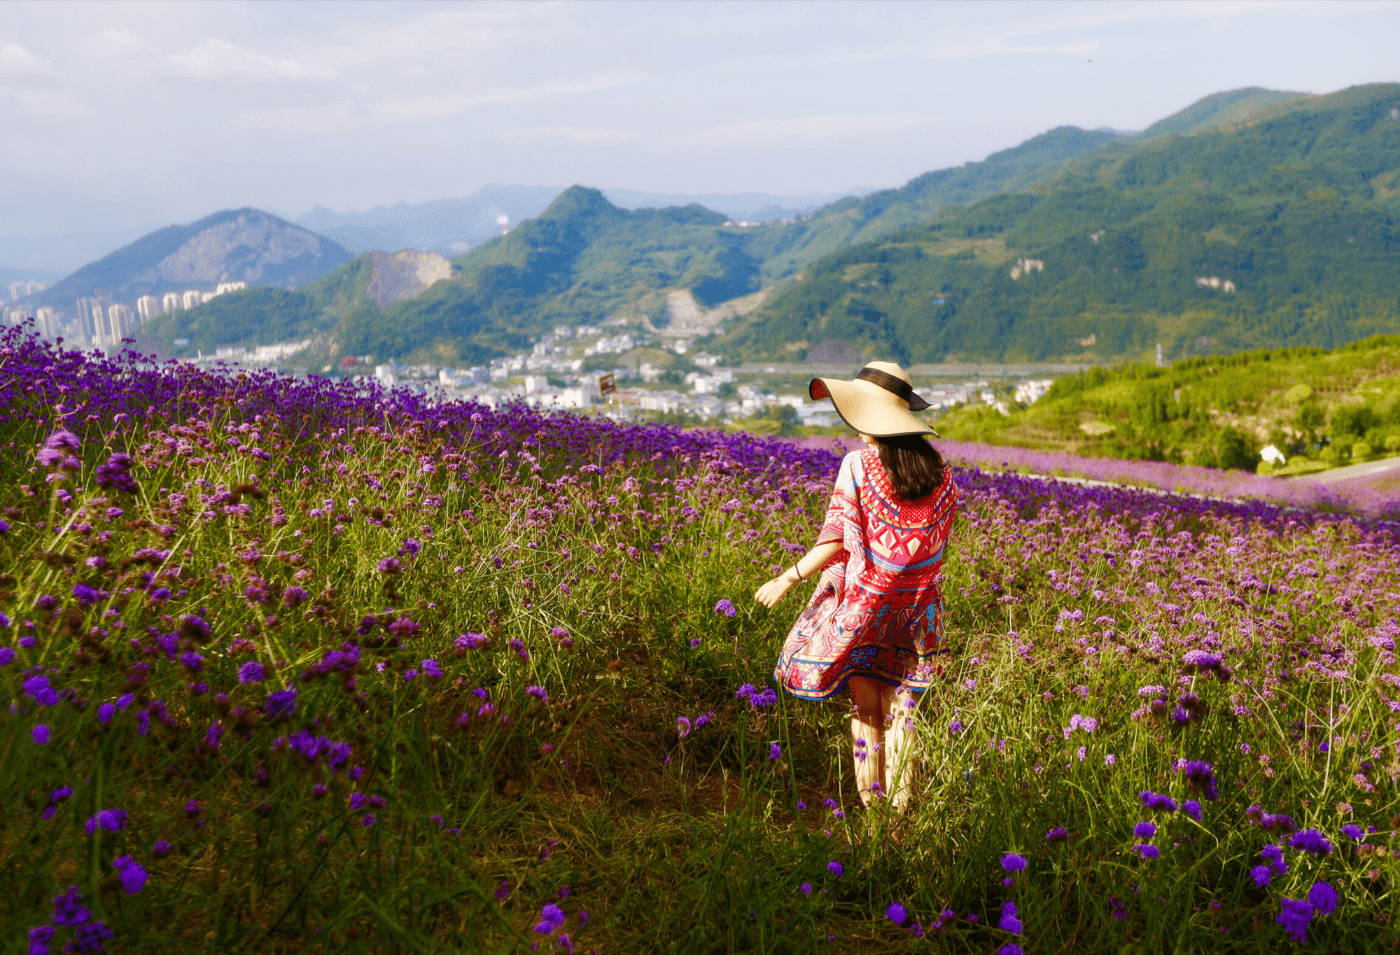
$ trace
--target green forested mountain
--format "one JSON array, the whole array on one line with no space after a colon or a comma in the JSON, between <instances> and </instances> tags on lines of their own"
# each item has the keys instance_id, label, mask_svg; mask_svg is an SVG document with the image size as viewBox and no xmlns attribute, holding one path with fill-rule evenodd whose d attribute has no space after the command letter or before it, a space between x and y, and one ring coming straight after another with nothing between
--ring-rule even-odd
<instances>
[{"instance_id":1,"label":"green forested mountain","mask_svg":"<svg viewBox=\"0 0 1400 955\"><path fill-rule=\"evenodd\" d=\"M1160 343L1169 357L1286 344L1335 345L1400 327L1400 84L1365 86L1325 96L1266 103L1258 119L1225 128L1118 143L1070 161L1048 182L938 213L929 223L842 250L812 264L769 303L710 346L750 357L801 357L809 347L830 339L846 340L868 353L913 362L966 358L1009 360L1140 357Z\"/></svg>"},{"instance_id":2,"label":"green forested mountain","mask_svg":"<svg viewBox=\"0 0 1400 955\"><path fill-rule=\"evenodd\" d=\"M1062 127L976 163L926 174L899 188L838 202L802 221L741 228L701 206L627 211L612 206L599 191L576 186L562 193L543 214L455 260L462 274L412 300L377 309L364 294L369 281L365 256L360 256L296 292L266 289L223 296L193 311L168 317L149 331L177 352L273 340L271 333L297 335L334 328L341 351L400 357L428 348L441 357L475 361L498 350L520 347L529 335L563 322L596 322L613 314L659 317L668 292L686 288L702 306L714 306L779 280L830 251L924 221L943 207L1034 184L1058 172L1067 161L1117 139L1115 134ZM175 350L174 339L188 339L188 345Z\"/></svg>"},{"instance_id":3,"label":"green forested mountain","mask_svg":"<svg viewBox=\"0 0 1400 955\"><path fill-rule=\"evenodd\" d=\"M168 342L187 337L190 351L330 330L343 353L480 361L559 323L597 322L615 314L659 319L669 292L686 289L707 308L767 286L774 291L764 305L703 346L740 359L800 359L822 342L847 342L866 354L909 361L1140 358L1160 343L1169 358L1287 344L1331 346L1400 328L1400 249L1395 226L1400 197L1400 84L1380 84L1319 96L1246 89L1211 96L1133 136L1061 127L974 164L923 174L901 188L837 202L800 221L741 228L702 206L626 212L594 190L573 186L540 215L454 261L460 273L414 298L379 308L368 298L369 266L362 256L295 292L261 289L223 297L152 329Z\"/></svg>"}]
</instances>

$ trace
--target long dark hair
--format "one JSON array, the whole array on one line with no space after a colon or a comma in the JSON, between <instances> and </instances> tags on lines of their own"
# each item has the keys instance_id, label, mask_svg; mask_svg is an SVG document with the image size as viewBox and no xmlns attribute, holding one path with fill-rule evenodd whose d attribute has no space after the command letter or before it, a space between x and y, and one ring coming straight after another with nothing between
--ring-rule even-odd
<instances>
[{"instance_id":1,"label":"long dark hair","mask_svg":"<svg viewBox=\"0 0 1400 955\"><path fill-rule=\"evenodd\" d=\"M881 463L898 498L911 501L924 497L936 490L943 483L945 463L940 454L922 434L876 437Z\"/></svg>"}]
</instances>

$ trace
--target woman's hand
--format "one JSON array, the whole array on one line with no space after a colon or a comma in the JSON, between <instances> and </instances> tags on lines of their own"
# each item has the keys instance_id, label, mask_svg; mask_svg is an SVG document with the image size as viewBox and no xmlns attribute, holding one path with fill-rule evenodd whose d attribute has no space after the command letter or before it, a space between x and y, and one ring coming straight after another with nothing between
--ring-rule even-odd
<instances>
[{"instance_id":1,"label":"woman's hand","mask_svg":"<svg viewBox=\"0 0 1400 955\"><path fill-rule=\"evenodd\" d=\"M755 593L755 599L766 607L771 608L783 597L796 581L789 579L791 575L789 571L785 572L763 584Z\"/></svg>"}]
</instances>

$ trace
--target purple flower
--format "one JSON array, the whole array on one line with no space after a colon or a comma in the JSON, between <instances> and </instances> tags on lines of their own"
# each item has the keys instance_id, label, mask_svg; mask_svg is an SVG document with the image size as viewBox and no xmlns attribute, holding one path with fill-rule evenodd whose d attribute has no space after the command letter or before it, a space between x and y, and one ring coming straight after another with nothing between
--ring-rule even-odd
<instances>
[{"instance_id":1,"label":"purple flower","mask_svg":"<svg viewBox=\"0 0 1400 955\"><path fill-rule=\"evenodd\" d=\"M401 565L398 559L394 557L386 557L379 561L377 566L380 573L388 575L393 575L401 572Z\"/></svg>"},{"instance_id":2,"label":"purple flower","mask_svg":"<svg viewBox=\"0 0 1400 955\"><path fill-rule=\"evenodd\" d=\"M21 683L21 690L41 706L56 706L60 700L58 693L49 684L49 678L41 674L29 677Z\"/></svg>"},{"instance_id":3,"label":"purple flower","mask_svg":"<svg viewBox=\"0 0 1400 955\"><path fill-rule=\"evenodd\" d=\"M540 921L532 928L535 932L552 935L563 926L566 918L565 914L559 906L553 903L547 903L541 908Z\"/></svg>"},{"instance_id":4,"label":"purple flower","mask_svg":"<svg viewBox=\"0 0 1400 955\"><path fill-rule=\"evenodd\" d=\"M1024 950L1018 945L1014 943L1007 943L997 950L996 955L1024 955Z\"/></svg>"},{"instance_id":5,"label":"purple flower","mask_svg":"<svg viewBox=\"0 0 1400 955\"><path fill-rule=\"evenodd\" d=\"M104 726L109 725L116 712L116 706L111 703L103 703L98 708L98 718L100 723Z\"/></svg>"},{"instance_id":6,"label":"purple flower","mask_svg":"<svg viewBox=\"0 0 1400 955\"><path fill-rule=\"evenodd\" d=\"M288 682L285 690L269 692L264 708L268 716L274 719L282 719L296 712L297 706L298 691L292 683Z\"/></svg>"},{"instance_id":7,"label":"purple flower","mask_svg":"<svg viewBox=\"0 0 1400 955\"><path fill-rule=\"evenodd\" d=\"M104 464L98 465L95 471L96 482L99 487L107 487L133 494L139 490L137 483L129 472L133 460L125 453L118 452L112 454Z\"/></svg>"},{"instance_id":8,"label":"purple flower","mask_svg":"<svg viewBox=\"0 0 1400 955\"><path fill-rule=\"evenodd\" d=\"M78 584L73 586L72 593L75 599L83 606L90 606L96 603L100 598L100 592L84 584Z\"/></svg>"},{"instance_id":9,"label":"purple flower","mask_svg":"<svg viewBox=\"0 0 1400 955\"><path fill-rule=\"evenodd\" d=\"M777 760L781 758L782 752L780 745L776 742L770 743L769 756L769 760Z\"/></svg>"},{"instance_id":10,"label":"purple flower","mask_svg":"<svg viewBox=\"0 0 1400 955\"><path fill-rule=\"evenodd\" d=\"M1264 865L1254 866L1249 872L1255 882L1257 887L1262 888L1267 886L1271 883L1272 877L1272 873L1269 867Z\"/></svg>"},{"instance_id":11,"label":"purple flower","mask_svg":"<svg viewBox=\"0 0 1400 955\"><path fill-rule=\"evenodd\" d=\"M1321 855L1329 855L1332 851L1332 845L1318 829L1305 829L1293 835L1289 841L1289 845L1295 849Z\"/></svg>"},{"instance_id":12,"label":"purple flower","mask_svg":"<svg viewBox=\"0 0 1400 955\"><path fill-rule=\"evenodd\" d=\"M544 702L548 702L548 696L546 691L540 686L532 685L527 687L525 691L527 695L535 697Z\"/></svg>"},{"instance_id":13,"label":"purple flower","mask_svg":"<svg viewBox=\"0 0 1400 955\"><path fill-rule=\"evenodd\" d=\"M1006 853L1001 859L1000 864L1004 871L1011 872L1020 872L1026 870L1028 863L1026 858L1016 853Z\"/></svg>"},{"instance_id":14,"label":"purple flower","mask_svg":"<svg viewBox=\"0 0 1400 955\"><path fill-rule=\"evenodd\" d=\"M188 651L180 657L181 662L190 672L195 673L202 671L204 663L204 658L199 654L193 651Z\"/></svg>"},{"instance_id":15,"label":"purple flower","mask_svg":"<svg viewBox=\"0 0 1400 955\"><path fill-rule=\"evenodd\" d=\"M128 814L125 810L117 809L103 809L88 819L86 823L86 830L89 835L94 835L98 828L108 831L115 832L119 831L128 823Z\"/></svg>"},{"instance_id":16,"label":"purple flower","mask_svg":"<svg viewBox=\"0 0 1400 955\"><path fill-rule=\"evenodd\" d=\"M148 877L146 870L135 861L131 856L125 855L117 857L112 864L119 872L123 890L129 895L136 895L144 888Z\"/></svg>"},{"instance_id":17,"label":"purple flower","mask_svg":"<svg viewBox=\"0 0 1400 955\"><path fill-rule=\"evenodd\" d=\"M904 926L908 919L908 913L906 907L896 902L892 902L886 909L886 918L898 926Z\"/></svg>"},{"instance_id":18,"label":"purple flower","mask_svg":"<svg viewBox=\"0 0 1400 955\"><path fill-rule=\"evenodd\" d=\"M1188 787L1202 793L1207 800L1213 800L1218 797L1218 793L1212 763L1203 761L1187 761L1181 767L1181 772L1185 775Z\"/></svg>"},{"instance_id":19,"label":"purple flower","mask_svg":"<svg viewBox=\"0 0 1400 955\"><path fill-rule=\"evenodd\" d=\"M1068 831L1062 827L1053 827L1046 832L1046 842L1053 844L1067 841L1069 836Z\"/></svg>"},{"instance_id":20,"label":"purple flower","mask_svg":"<svg viewBox=\"0 0 1400 955\"><path fill-rule=\"evenodd\" d=\"M728 598L721 598L714 607L714 612L725 616L732 619L737 616L737 610Z\"/></svg>"},{"instance_id":21,"label":"purple flower","mask_svg":"<svg viewBox=\"0 0 1400 955\"><path fill-rule=\"evenodd\" d=\"M443 678L444 674L440 666L439 662L434 659L429 658L421 661L420 667L423 673L429 678L434 680ZM541 700L546 698L538 687L532 688L539 690L539 694L531 694L534 695L540 695ZM527 688L527 693L531 693L531 688Z\"/></svg>"},{"instance_id":22,"label":"purple flower","mask_svg":"<svg viewBox=\"0 0 1400 955\"><path fill-rule=\"evenodd\" d=\"M1341 827L1340 834L1347 838L1359 842L1364 840L1365 836L1364 831L1358 826L1354 824L1346 824Z\"/></svg>"},{"instance_id":23,"label":"purple flower","mask_svg":"<svg viewBox=\"0 0 1400 955\"><path fill-rule=\"evenodd\" d=\"M1157 831L1157 827L1154 823L1147 821L1143 821L1137 823L1133 828L1133 832L1136 837L1142 840L1147 840L1153 838Z\"/></svg>"},{"instance_id":24,"label":"purple flower","mask_svg":"<svg viewBox=\"0 0 1400 955\"><path fill-rule=\"evenodd\" d=\"M171 843L164 839L158 839L152 849L152 854L158 858L161 858L167 855L172 851L173 847Z\"/></svg>"},{"instance_id":25,"label":"purple flower","mask_svg":"<svg viewBox=\"0 0 1400 955\"><path fill-rule=\"evenodd\" d=\"M1283 926L1293 941L1301 943L1306 941L1306 933L1314 914L1313 906L1307 901L1284 898L1280 903L1281 909L1276 921Z\"/></svg>"},{"instance_id":26,"label":"purple flower","mask_svg":"<svg viewBox=\"0 0 1400 955\"><path fill-rule=\"evenodd\" d=\"M690 735L692 728L691 720L687 717L682 715L676 718L678 738L683 739Z\"/></svg>"},{"instance_id":27,"label":"purple flower","mask_svg":"<svg viewBox=\"0 0 1400 955\"><path fill-rule=\"evenodd\" d=\"M1176 811L1177 805L1175 800L1164 794L1156 794L1149 791L1142 791L1139 796L1140 803L1146 808L1153 811L1172 812Z\"/></svg>"},{"instance_id":28,"label":"purple flower","mask_svg":"<svg viewBox=\"0 0 1400 955\"><path fill-rule=\"evenodd\" d=\"M50 949L48 945L57 931L51 926L40 926L30 929L28 936L30 942L29 955L50 955Z\"/></svg>"},{"instance_id":29,"label":"purple flower","mask_svg":"<svg viewBox=\"0 0 1400 955\"><path fill-rule=\"evenodd\" d=\"M65 892L53 899L53 914L51 920L55 926L66 927L75 927L86 923L91 916L90 911L81 904L82 896L76 886L70 886Z\"/></svg>"},{"instance_id":30,"label":"purple flower","mask_svg":"<svg viewBox=\"0 0 1400 955\"><path fill-rule=\"evenodd\" d=\"M1339 903L1339 896L1334 888L1325 882L1315 882L1309 891L1307 901L1318 915L1327 916L1335 911Z\"/></svg>"},{"instance_id":31,"label":"purple flower","mask_svg":"<svg viewBox=\"0 0 1400 955\"><path fill-rule=\"evenodd\" d=\"M461 635L456 638L454 642L455 649L460 652L476 649L488 643L490 639L481 634L469 632Z\"/></svg>"},{"instance_id":32,"label":"purple flower","mask_svg":"<svg viewBox=\"0 0 1400 955\"><path fill-rule=\"evenodd\" d=\"M91 921L74 929L72 942L65 948L65 952L86 953L98 953L106 951L103 943L114 938L114 934L102 921Z\"/></svg>"},{"instance_id":33,"label":"purple flower","mask_svg":"<svg viewBox=\"0 0 1400 955\"><path fill-rule=\"evenodd\" d=\"M1145 859L1156 859L1160 856L1160 851L1155 845L1147 844L1134 845L1133 850Z\"/></svg>"},{"instance_id":34,"label":"purple flower","mask_svg":"<svg viewBox=\"0 0 1400 955\"><path fill-rule=\"evenodd\" d=\"M826 869L830 873L836 878L840 879L843 875L844 869L842 864L839 861L833 860L827 864Z\"/></svg>"},{"instance_id":35,"label":"purple flower","mask_svg":"<svg viewBox=\"0 0 1400 955\"><path fill-rule=\"evenodd\" d=\"M1268 864L1269 868L1274 874L1283 875L1288 872L1288 867L1283 855L1283 851L1279 846L1271 844L1265 846L1259 854L1259 858Z\"/></svg>"},{"instance_id":36,"label":"purple flower","mask_svg":"<svg viewBox=\"0 0 1400 955\"><path fill-rule=\"evenodd\" d=\"M1193 799L1183 801L1182 807L1182 811L1189 815L1197 821L1201 821L1202 809L1200 802Z\"/></svg>"},{"instance_id":37,"label":"purple flower","mask_svg":"<svg viewBox=\"0 0 1400 955\"><path fill-rule=\"evenodd\" d=\"M49 743L51 738L51 732L50 727L46 724L41 723L35 725L31 731L32 740L37 745L45 745Z\"/></svg>"},{"instance_id":38,"label":"purple flower","mask_svg":"<svg viewBox=\"0 0 1400 955\"><path fill-rule=\"evenodd\" d=\"M1018 911L1014 902L1008 901L1002 905L998 926L1001 930L1017 935L1021 934L1023 927L1022 923L1018 916Z\"/></svg>"},{"instance_id":39,"label":"purple flower","mask_svg":"<svg viewBox=\"0 0 1400 955\"><path fill-rule=\"evenodd\" d=\"M264 665L255 661L248 661L241 666L237 672L237 678L239 683L245 685L262 681L266 675Z\"/></svg>"},{"instance_id":40,"label":"purple flower","mask_svg":"<svg viewBox=\"0 0 1400 955\"><path fill-rule=\"evenodd\" d=\"M5 666L12 662L16 656L16 651L9 647L0 647L0 666Z\"/></svg>"}]
</instances>

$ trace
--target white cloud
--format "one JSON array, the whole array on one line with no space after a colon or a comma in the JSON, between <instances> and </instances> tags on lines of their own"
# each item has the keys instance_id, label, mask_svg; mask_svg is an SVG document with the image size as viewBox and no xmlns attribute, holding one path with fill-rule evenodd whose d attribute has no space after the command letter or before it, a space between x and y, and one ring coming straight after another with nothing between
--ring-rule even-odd
<instances>
[{"instance_id":1,"label":"white cloud","mask_svg":"<svg viewBox=\"0 0 1400 955\"><path fill-rule=\"evenodd\" d=\"M25 47L12 43L0 46L0 79L13 82L18 81L47 81L57 76L57 70L37 57Z\"/></svg>"},{"instance_id":2,"label":"white cloud","mask_svg":"<svg viewBox=\"0 0 1400 955\"><path fill-rule=\"evenodd\" d=\"M312 66L290 59L280 59L253 51L217 38L210 38L186 52L172 55L169 59L180 73L193 78L210 80L233 79L276 80L329 80L335 77L335 71L322 66Z\"/></svg>"}]
</instances>

